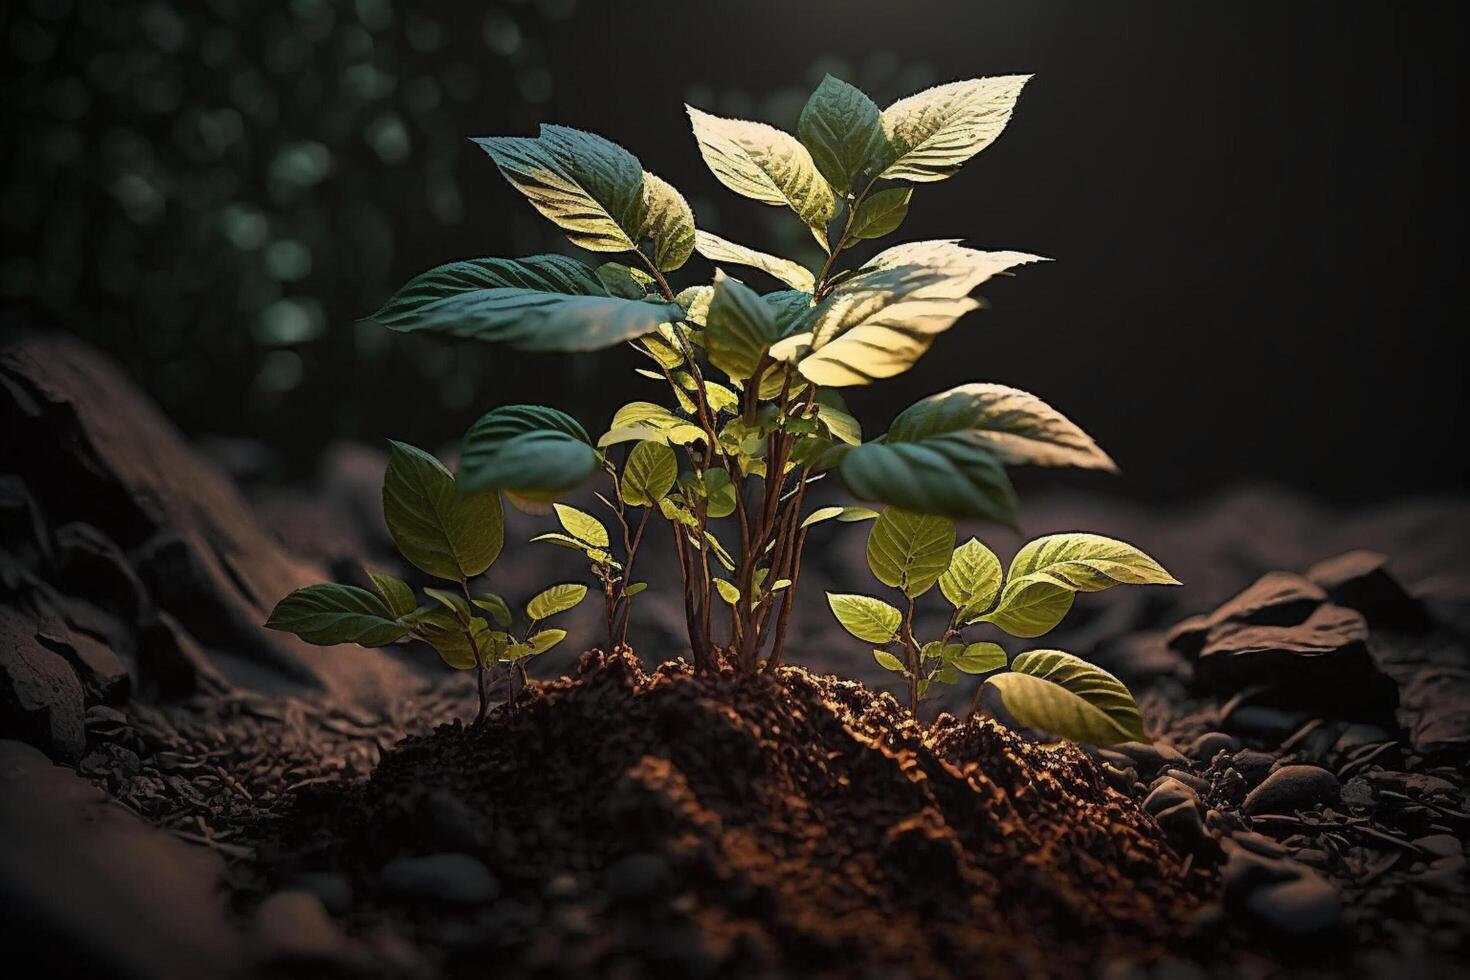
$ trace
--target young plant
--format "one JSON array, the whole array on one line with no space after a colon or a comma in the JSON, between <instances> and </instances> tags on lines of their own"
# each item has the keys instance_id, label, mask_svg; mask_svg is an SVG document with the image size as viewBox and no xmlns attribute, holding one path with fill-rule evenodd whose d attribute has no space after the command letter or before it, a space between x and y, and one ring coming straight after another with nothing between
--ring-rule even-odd
<instances>
[{"instance_id":1,"label":"young plant","mask_svg":"<svg viewBox=\"0 0 1470 980\"><path fill-rule=\"evenodd\" d=\"M406 283L371 319L395 331L441 333L533 351L589 351L627 343L650 362L637 373L664 386L667 402L638 400L621 407L596 441L575 419L551 407L518 404L492 409L465 433L457 482L468 500L502 491L511 500L550 503L599 473L611 480L604 500L621 529L621 560L605 525L581 511L558 507L563 530L541 538L584 552L603 588L608 645L625 642L633 597L645 586L631 579L636 556L651 517L670 524L681 575L688 636L696 670L772 671L782 662L807 536L823 520L874 517L862 508L825 507L803 516L808 487L831 471L858 497L938 519L979 518L1014 525L1017 504L1005 467L1014 463L1114 470L1113 462L1080 428L1034 395L998 384L968 383L919 401L898 416L885 434L866 442L840 391L902 374L963 316L982 305L972 295L985 281L1041 258L1015 251L979 251L946 239L899 244L843 268L849 250L899 230L916 186L946 180L1001 134L1029 75L954 81L879 108L861 90L828 75L801 111L796 134L687 107L701 156L719 182L738 195L792 212L822 251L814 268L698 230L686 198L626 150L596 134L545 124L537 136L475 139L512 186L581 249L622 259L594 266L563 255L470 259L436 267ZM711 282L676 289L667 279L697 252L718 265ZM740 266L786 287L765 293L725 272ZM717 605L728 612L722 638L713 625ZM916 685L923 659L910 651Z\"/></svg>"},{"instance_id":2,"label":"young plant","mask_svg":"<svg viewBox=\"0 0 1470 980\"><path fill-rule=\"evenodd\" d=\"M853 636L881 647L873 651L878 665L906 679L909 709L915 712L932 684L957 684L961 674L989 675L984 682L996 687L1007 710L1023 724L1075 740L1106 744L1143 739L1141 716L1128 689L1111 674L1071 654L1056 650L1033 650L1010 659L1002 646L992 641L965 642L967 628L987 623L1017 637L1032 639L1051 631L1071 608L1076 593L1098 591L1120 584L1179 584L1160 564L1133 546L1098 535L1075 533L1045 536L1022 546L1004 575L998 557L974 537L957 547L953 520L888 507L878 518L867 540L867 562L877 580L903 594L904 608L864 595L828 593L828 602L839 623ZM943 631L934 639L922 642L914 633L916 600L936 585L953 610Z\"/></svg>"},{"instance_id":3,"label":"young plant","mask_svg":"<svg viewBox=\"0 0 1470 980\"><path fill-rule=\"evenodd\" d=\"M383 488L384 517L395 545L406 560L425 574L454 584L454 589L424 588L430 603L420 606L409 584L385 572L366 570L376 592L349 585L317 584L295 590L277 604L265 625L319 645L351 643L366 647L382 647L412 638L430 644L450 667L477 671L478 722L487 711L487 673L501 663L525 684L525 661L554 647L567 635L563 629L539 629L546 619L575 607L587 595L587 586L575 583L556 584L535 595L525 606L525 624L517 630L510 608L501 595L471 587L471 581L489 570L503 549L504 519L497 491L464 491L455 477L435 457L406 444L393 442Z\"/></svg>"}]
</instances>

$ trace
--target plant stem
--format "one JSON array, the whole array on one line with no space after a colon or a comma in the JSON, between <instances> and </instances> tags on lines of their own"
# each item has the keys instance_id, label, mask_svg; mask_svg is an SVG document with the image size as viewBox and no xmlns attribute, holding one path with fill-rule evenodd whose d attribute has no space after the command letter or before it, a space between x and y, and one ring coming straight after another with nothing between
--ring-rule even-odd
<instances>
[{"instance_id":1,"label":"plant stem","mask_svg":"<svg viewBox=\"0 0 1470 980\"><path fill-rule=\"evenodd\" d=\"M857 197L851 202L846 215L843 229L828 255L814 286L814 300L819 301L825 297L828 277L838 255L846 246L856 212L876 182L878 177L874 177Z\"/></svg>"},{"instance_id":2,"label":"plant stem","mask_svg":"<svg viewBox=\"0 0 1470 980\"><path fill-rule=\"evenodd\" d=\"M906 595L907 607L902 627L902 639L906 648L909 672L909 709L917 719L919 672L920 665L919 649L912 632L912 625L915 608L915 598Z\"/></svg>"},{"instance_id":3,"label":"plant stem","mask_svg":"<svg viewBox=\"0 0 1470 980\"><path fill-rule=\"evenodd\" d=\"M465 623L465 634L471 648L475 661L478 701L478 708L474 724L480 724L485 718L487 711L487 697L485 679L485 666L480 651L478 641L470 624ZM466 579L460 578L462 592L467 603L472 602Z\"/></svg>"}]
</instances>

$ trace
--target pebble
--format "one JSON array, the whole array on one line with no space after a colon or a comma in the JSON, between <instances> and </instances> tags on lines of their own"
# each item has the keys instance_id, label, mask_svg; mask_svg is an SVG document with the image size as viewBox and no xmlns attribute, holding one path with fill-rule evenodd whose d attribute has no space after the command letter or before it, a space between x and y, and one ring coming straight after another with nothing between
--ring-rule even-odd
<instances>
[{"instance_id":1,"label":"pebble","mask_svg":"<svg viewBox=\"0 0 1470 980\"><path fill-rule=\"evenodd\" d=\"M1346 807L1365 808L1373 806L1376 800L1376 794L1372 784L1362 777L1355 777L1348 780L1343 785L1341 793L1341 801Z\"/></svg>"},{"instance_id":2,"label":"pebble","mask_svg":"<svg viewBox=\"0 0 1470 980\"><path fill-rule=\"evenodd\" d=\"M1156 819L1168 838L1184 850L1196 853L1207 853L1216 849L1215 840L1206 830L1195 799L1186 799L1157 814Z\"/></svg>"},{"instance_id":3,"label":"pebble","mask_svg":"<svg viewBox=\"0 0 1470 980\"><path fill-rule=\"evenodd\" d=\"M335 872L303 872L292 877L287 886L293 890L309 892L317 897L328 911L334 914L345 914L351 907L353 895L352 885L345 875Z\"/></svg>"},{"instance_id":4,"label":"pebble","mask_svg":"<svg viewBox=\"0 0 1470 980\"><path fill-rule=\"evenodd\" d=\"M606 870L606 885L611 896L616 899L635 900L650 898L665 893L672 885L673 874L668 862L660 855L647 852L629 854L612 865Z\"/></svg>"},{"instance_id":5,"label":"pebble","mask_svg":"<svg viewBox=\"0 0 1470 980\"><path fill-rule=\"evenodd\" d=\"M1330 772L1315 766L1303 765L1288 765L1274 771L1258 786L1248 794L1241 808L1246 815L1271 814L1289 814L1321 804L1333 804L1339 800L1340 788L1337 777Z\"/></svg>"},{"instance_id":6,"label":"pebble","mask_svg":"<svg viewBox=\"0 0 1470 980\"><path fill-rule=\"evenodd\" d=\"M1192 787L1170 776L1164 776L1158 781L1143 802L1143 809L1150 814L1155 816L1182 803L1196 803L1198 794Z\"/></svg>"},{"instance_id":7,"label":"pebble","mask_svg":"<svg viewBox=\"0 0 1470 980\"><path fill-rule=\"evenodd\" d=\"M1202 734L1192 741L1186 750L1186 754L1197 761L1208 762L1221 751L1234 752L1242 748L1243 744L1238 737L1223 732L1213 731Z\"/></svg>"},{"instance_id":8,"label":"pebble","mask_svg":"<svg viewBox=\"0 0 1470 980\"><path fill-rule=\"evenodd\" d=\"M262 942L277 956L300 958L329 958L342 947L344 939L317 896L307 891L288 890L272 894L258 907L255 918L255 928Z\"/></svg>"},{"instance_id":9,"label":"pebble","mask_svg":"<svg viewBox=\"0 0 1470 980\"><path fill-rule=\"evenodd\" d=\"M1237 831L1231 835L1231 840L1258 855L1274 858L1282 858L1286 856L1286 849L1277 842L1261 834L1250 831Z\"/></svg>"},{"instance_id":10,"label":"pebble","mask_svg":"<svg viewBox=\"0 0 1470 980\"><path fill-rule=\"evenodd\" d=\"M1253 784L1257 783L1267 775L1276 761L1276 756L1270 753L1249 749L1243 749L1235 754L1232 758L1232 766L1248 781Z\"/></svg>"},{"instance_id":11,"label":"pebble","mask_svg":"<svg viewBox=\"0 0 1470 980\"><path fill-rule=\"evenodd\" d=\"M391 862L382 869L379 879L385 888L404 897L425 899L457 904L479 904L491 901L500 894L499 883L483 863L471 856L460 853L441 853L421 857L403 858Z\"/></svg>"},{"instance_id":12,"label":"pebble","mask_svg":"<svg viewBox=\"0 0 1470 980\"><path fill-rule=\"evenodd\" d=\"M1112 746L1114 750L1125 755L1136 764L1141 775L1152 777L1167 764L1172 764L1187 767L1190 761L1176 749L1164 743L1127 742Z\"/></svg>"},{"instance_id":13,"label":"pebble","mask_svg":"<svg viewBox=\"0 0 1470 980\"><path fill-rule=\"evenodd\" d=\"M1463 846L1459 839L1449 834L1435 834L1414 839L1413 844L1438 858L1463 856Z\"/></svg>"},{"instance_id":14,"label":"pebble","mask_svg":"<svg viewBox=\"0 0 1470 980\"><path fill-rule=\"evenodd\" d=\"M1319 935L1336 929L1341 923L1341 902L1337 889L1315 872L1307 871L1296 879L1269 885L1255 890L1246 898L1244 907L1259 924L1276 933L1292 937Z\"/></svg>"},{"instance_id":15,"label":"pebble","mask_svg":"<svg viewBox=\"0 0 1470 980\"><path fill-rule=\"evenodd\" d=\"M1222 719L1223 726L1240 735L1278 742L1300 727L1306 718L1304 714L1263 705L1245 704L1237 708Z\"/></svg>"},{"instance_id":16,"label":"pebble","mask_svg":"<svg viewBox=\"0 0 1470 980\"><path fill-rule=\"evenodd\" d=\"M1185 784L1201 794L1207 793L1210 789L1210 781L1182 769L1170 767L1165 769L1159 778L1173 778Z\"/></svg>"}]
</instances>

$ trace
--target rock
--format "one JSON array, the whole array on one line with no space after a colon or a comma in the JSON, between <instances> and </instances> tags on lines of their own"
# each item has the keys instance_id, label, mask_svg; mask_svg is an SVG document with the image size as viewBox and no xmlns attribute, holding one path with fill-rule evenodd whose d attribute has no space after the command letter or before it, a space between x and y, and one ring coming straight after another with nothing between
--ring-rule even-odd
<instances>
[{"instance_id":1,"label":"rock","mask_svg":"<svg viewBox=\"0 0 1470 980\"><path fill-rule=\"evenodd\" d=\"M1267 573L1246 589L1208 615L1192 617L1176 625L1165 640L1169 647L1189 657L1199 656L1211 632L1223 624L1291 626L1301 623L1327 599L1327 593L1320 587L1300 576L1287 572L1274 571Z\"/></svg>"},{"instance_id":2,"label":"rock","mask_svg":"<svg viewBox=\"0 0 1470 980\"><path fill-rule=\"evenodd\" d=\"M25 482L15 474L2 474L0 478L0 540L21 567L34 568L52 564L54 549L51 535L40 509Z\"/></svg>"},{"instance_id":3,"label":"rock","mask_svg":"<svg viewBox=\"0 0 1470 980\"><path fill-rule=\"evenodd\" d=\"M1303 937L1326 934L1335 930L1341 925L1341 899L1336 889L1321 875L1308 871L1295 879L1274 884L1254 890L1245 900L1244 908L1257 923L1272 932L1285 937Z\"/></svg>"},{"instance_id":4,"label":"rock","mask_svg":"<svg viewBox=\"0 0 1470 980\"><path fill-rule=\"evenodd\" d=\"M310 892L292 890L275 893L262 902L255 914L255 929L258 936L274 957L319 959L334 957L342 948L346 940L335 925L318 897Z\"/></svg>"},{"instance_id":5,"label":"rock","mask_svg":"<svg viewBox=\"0 0 1470 980\"><path fill-rule=\"evenodd\" d=\"M1346 756L1361 748L1395 740L1394 736L1380 726L1361 723L1353 723L1344 727L1333 744L1333 751Z\"/></svg>"},{"instance_id":6,"label":"rock","mask_svg":"<svg viewBox=\"0 0 1470 980\"><path fill-rule=\"evenodd\" d=\"M1206 732L1193 740L1185 751L1190 758L1206 763L1212 760L1216 754L1222 751L1233 752L1241 748L1243 744L1239 738L1223 732Z\"/></svg>"},{"instance_id":7,"label":"rock","mask_svg":"<svg viewBox=\"0 0 1470 980\"><path fill-rule=\"evenodd\" d=\"M144 617L151 611L151 602L142 583L120 547L102 531L92 525L80 522L71 522L55 528L56 574L53 582L62 592L82 596L132 623Z\"/></svg>"},{"instance_id":8,"label":"rock","mask_svg":"<svg viewBox=\"0 0 1470 980\"><path fill-rule=\"evenodd\" d=\"M1372 626L1413 631L1425 630L1432 626L1431 619L1422 604L1410 595L1387 570L1387 556L1377 552L1357 550L1317 563L1306 572L1307 578L1324 589L1333 602L1360 612Z\"/></svg>"},{"instance_id":9,"label":"rock","mask_svg":"<svg viewBox=\"0 0 1470 980\"><path fill-rule=\"evenodd\" d=\"M1308 765L1288 765L1274 771L1246 797L1241 809L1246 815L1275 814L1289 814L1321 804L1329 805L1339 802L1340 788L1337 777L1327 770Z\"/></svg>"},{"instance_id":10,"label":"rock","mask_svg":"<svg viewBox=\"0 0 1470 980\"><path fill-rule=\"evenodd\" d=\"M1413 844L1422 850L1438 858L1449 857L1458 857L1463 855L1463 846L1459 839L1449 834L1435 834L1414 839Z\"/></svg>"},{"instance_id":11,"label":"rock","mask_svg":"<svg viewBox=\"0 0 1470 980\"><path fill-rule=\"evenodd\" d=\"M1376 803L1376 794L1371 783L1361 777L1354 777L1344 783L1341 792L1341 803L1345 806L1352 808L1370 808Z\"/></svg>"},{"instance_id":12,"label":"rock","mask_svg":"<svg viewBox=\"0 0 1470 980\"><path fill-rule=\"evenodd\" d=\"M1398 701L1397 685L1380 672L1368 650L1368 627L1361 614L1341 606L1321 605L1302 622L1294 625L1259 625L1229 621L1212 629L1200 652L1195 673L1202 689L1218 694L1229 694L1249 688L1258 690L1253 700L1299 710L1317 711L1328 717L1391 718Z\"/></svg>"},{"instance_id":13,"label":"rock","mask_svg":"<svg viewBox=\"0 0 1470 980\"><path fill-rule=\"evenodd\" d=\"M1156 819L1168 838L1183 851L1198 854L1208 854L1218 849L1214 838L1207 832L1196 799L1186 799L1156 814Z\"/></svg>"},{"instance_id":14,"label":"rock","mask_svg":"<svg viewBox=\"0 0 1470 980\"><path fill-rule=\"evenodd\" d=\"M1285 858L1287 850L1275 841L1261 834L1250 831L1240 830L1232 833L1229 838L1234 842L1258 855L1270 858Z\"/></svg>"},{"instance_id":15,"label":"rock","mask_svg":"<svg viewBox=\"0 0 1470 980\"><path fill-rule=\"evenodd\" d=\"M1125 742L1113 746L1113 750L1127 756L1137 767L1140 774L1151 777L1167 764L1176 764L1188 767L1188 759L1171 746L1164 743Z\"/></svg>"},{"instance_id":16,"label":"rock","mask_svg":"<svg viewBox=\"0 0 1470 980\"><path fill-rule=\"evenodd\" d=\"M176 698L198 693L223 692L231 686L188 632L167 612L157 611L151 619L141 624L138 635L140 684L166 698Z\"/></svg>"},{"instance_id":17,"label":"rock","mask_svg":"<svg viewBox=\"0 0 1470 980\"><path fill-rule=\"evenodd\" d=\"M353 888L347 876L336 872L303 872L292 876L287 884L289 890L309 892L317 898L328 912L339 915L344 914L350 910L353 897Z\"/></svg>"},{"instance_id":18,"label":"rock","mask_svg":"<svg viewBox=\"0 0 1470 980\"><path fill-rule=\"evenodd\" d=\"M214 852L186 844L166 832L147 825L107 799L105 794L71 771L51 764L37 749L12 741L0 743L0 886L7 910L4 948L12 963L45 964L46 975L58 977L185 977L206 980L238 976L246 954L224 906L223 864Z\"/></svg>"},{"instance_id":19,"label":"rock","mask_svg":"<svg viewBox=\"0 0 1470 980\"><path fill-rule=\"evenodd\" d=\"M1233 732L1243 736L1277 744L1299 727L1306 717L1303 713L1290 711L1265 705L1240 703L1228 705L1221 719L1222 724Z\"/></svg>"},{"instance_id":20,"label":"rock","mask_svg":"<svg viewBox=\"0 0 1470 980\"><path fill-rule=\"evenodd\" d=\"M32 622L18 611L0 606L0 737L21 739L35 746L55 760L76 761L85 749L85 697L82 685L71 667L62 656L42 645L35 636Z\"/></svg>"},{"instance_id":21,"label":"rock","mask_svg":"<svg viewBox=\"0 0 1470 980\"><path fill-rule=\"evenodd\" d=\"M1156 817L1165 810L1187 802L1192 803L1198 800L1196 790L1172 777L1163 777L1154 787L1142 803L1143 809Z\"/></svg>"},{"instance_id":22,"label":"rock","mask_svg":"<svg viewBox=\"0 0 1470 980\"><path fill-rule=\"evenodd\" d=\"M617 900L634 902L652 898L664 894L672 887L673 875L667 860L655 853L641 852L628 855L611 865L605 873L606 886L610 895Z\"/></svg>"},{"instance_id":23,"label":"rock","mask_svg":"<svg viewBox=\"0 0 1470 980\"><path fill-rule=\"evenodd\" d=\"M1179 768L1169 767L1163 770L1159 779L1168 778L1174 779L1193 789L1198 794L1207 793L1210 789L1210 781ZM1156 778L1155 785L1158 781Z\"/></svg>"},{"instance_id":24,"label":"rock","mask_svg":"<svg viewBox=\"0 0 1470 980\"><path fill-rule=\"evenodd\" d=\"M1276 758L1273 754L1252 749L1243 749L1232 756L1232 767L1239 771L1250 784L1256 784L1267 776L1275 763Z\"/></svg>"},{"instance_id":25,"label":"rock","mask_svg":"<svg viewBox=\"0 0 1470 980\"><path fill-rule=\"evenodd\" d=\"M1228 857L1221 877L1223 892L1228 905L1237 906L1252 892L1267 885L1296 879L1307 870L1287 859L1268 857L1235 842L1232 835L1222 845Z\"/></svg>"},{"instance_id":26,"label":"rock","mask_svg":"<svg viewBox=\"0 0 1470 980\"><path fill-rule=\"evenodd\" d=\"M53 630L37 630L35 637L42 645L63 657L71 666L82 686L88 704L120 705L126 702L131 688L131 678L127 668L115 652L88 635L75 631Z\"/></svg>"},{"instance_id":27,"label":"rock","mask_svg":"<svg viewBox=\"0 0 1470 980\"><path fill-rule=\"evenodd\" d=\"M1395 720L1408 734L1410 743L1416 752L1426 756L1462 760L1470 753L1470 670L1465 669L1465 635L1443 630L1425 634L1378 632L1368 648L1379 669L1397 683L1400 703Z\"/></svg>"},{"instance_id":28,"label":"rock","mask_svg":"<svg viewBox=\"0 0 1470 980\"><path fill-rule=\"evenodd\" d=\"M483 863L471 856L460 853L440 853L421 857L401 858L391 862L382 869L378 878L385 889L403 898L459 904L482 904L494 900L500 893L499 883Z\"/></svg>"},{"instance_id":29,"label":"rock","mask_svg":"<svg viewBox=\"0 0 1470 980\"><path fill-rule=\"evenodd\" d=\"M1377 788L1390 790L1417 798L1453 797L1460 794L1455 784L1445 779L1427 774L1390 771L1378 771L1363 774L1363 778Z\"/></svg>"},{"instance_id":30,"label":"rock","mask_svg":"<svg viewBox=\"0 0 1470 980\"><path fill-rule=\"evenodd\" d=\"M1315 719L1308 722L1280 744L1281 751L1296 761L1316 764L1326 759L1337 739L1339 727L1325 723L1322 719Z\"/></svg>"}]
</instances>

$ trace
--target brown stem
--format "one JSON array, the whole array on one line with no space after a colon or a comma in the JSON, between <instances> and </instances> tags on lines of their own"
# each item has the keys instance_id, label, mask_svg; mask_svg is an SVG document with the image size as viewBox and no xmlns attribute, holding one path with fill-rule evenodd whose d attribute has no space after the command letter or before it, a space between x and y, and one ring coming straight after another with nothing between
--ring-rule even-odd
<instances>
[{"instance_id":1,"label":"brown stem","mask_svg":"<svg viewBox=\"0 0 1470 980\"><path fill-rule=\"evenodd\" d=\"M906 596L907 607L902 627L901 637L906 649L909 672L909 709L917 719L919 672L919 649L912 632L912 625L916 602L912 596Z\"/></svg>"},{"instance_id":2,"label":"brown stem","mask_svg":"<svg viewBox=\"0 0 1470 980\"><path fill-rule=\"evenodd\" d=\"M856 197L849 207L841 234L829 253L814 285L814 299L819 301L825 297L828 277L836 258L846 246L856 212L876 182L877 177L873 177L861 194Z\"/></svg>"},{"instance_id":3,"label":"brown stem","mask_svg":"<svg viewBox=\"0 0 1470 980\"><path fill-rule=\"evenodd\" d=\"M632 542L627 548L627 563L624 570L622 594L619 600L621 604L618 634L620 644L626 645L633 597L626 594L640 545L652 511L651 507L645 507Z\"/></svg>"}]
</instances>

